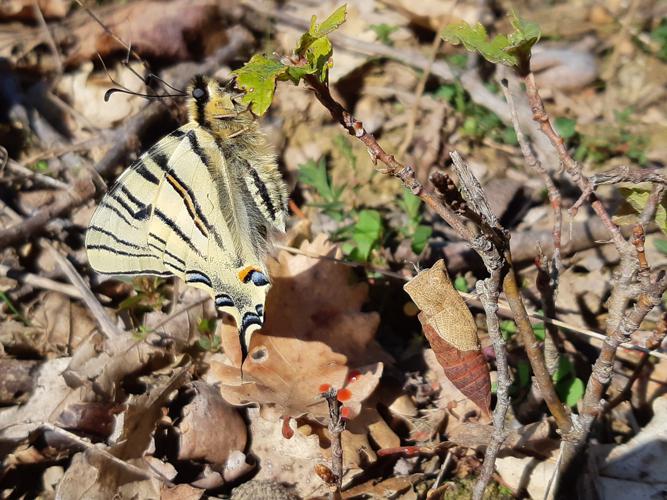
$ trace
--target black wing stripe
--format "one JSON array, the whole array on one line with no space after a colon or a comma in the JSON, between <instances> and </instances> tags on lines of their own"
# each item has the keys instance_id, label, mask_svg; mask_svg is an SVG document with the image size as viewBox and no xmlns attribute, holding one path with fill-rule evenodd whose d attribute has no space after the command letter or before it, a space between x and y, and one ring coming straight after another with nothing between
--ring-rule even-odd
<instances>
[{"instance_id":1,"label":"black wing stripe","mask_svg":"<svg viewBox=\"0 0 667 500\"><path fill-rule=\"evenodd\" d=\"M110 209L112 211L129 226L133 228L133 229L137 229L123 213L118 209L114 206L108 203L103 201L102 206L101 204L102 207Z\"/></svg>"},{"instance_id":2,"label":"black wing stripe","mask_svg":"<svg viewBox=\"0 0 667 500\"><path fill-rule=\"evenodd\" d=\"M136 215L138 210L135 210L122 198L118 192L114 191L114 192L110 193L110 197L116 201L120 206L122 206L131 217L137 219Z\"/></svg>"},{"instance_id":3,"label":"black wing stripe","mask_svg":"<svg viewBox=\"0 0 667 500\"><path fill-rule=\"evenodd\" d=\"M142 159L136 160L134 171L142 177L147 181L153 184L159 184L159 179L154 175L150 171Z\"/></svg>"},{"instance_id":4,"label":"black wing stripe","mask_svg":"<svg viewBox=\"0 0 667 500\"><path fill-rule=\"evenodd\" d=\"M245 162L251 175L256 188L272 220L276 220L276 211L266 186L259 176L258 172L247 162Z\"/></svg>"},{"instance_id":5,"label":"black wing stripe","mask_svg":"<svg viewBox=\"0 0 667 500\"><path fill-rule=\"evenodd\" d=\"M166 271L161 271L146 269L142 269L140 270L129 270L107 271L97 271L101 274L110 275L127 275L131 276L136 275L154 275L164 277L168 277L173 275L173 273Z\"/></svg>"},{"instance_id":6,"label":"black wing stripe","mask_svg":"<svg viewBox=\"0 0 667 500\"><path fill-rule=\"evenodd\" d=\"M136 258L156 258L155 255L147 253L135 253L127 252L123 250L117 249L104 244L94 244L87 247L90 250L97 250L106 251L114 254L119 255Z\"/></svg>"},{"instance_id":7,"label":"black wing stripe","mask_svg":"<svg viewBox=\"0 0 667 500\"><path fill-rule=\"evenodd\" d=\"M211 281L207 275L202 272L198 271L188 271L186 274L186 283L201 283L207 285L208 287L212 287Z\"/></svg>"},{"instance_id":8,"label":"black wing stripe","mask_svg":"<svg viewBox=\"0 0 667 500\"><path fill-rule=\"evenodd\" d=\"M116 242L123 245L140 250L142 250L144 247L125 240L116 236L116 235L109 231L96 225L90 225L89 229L103 234L107 236Z\"/></svg>"},{"instance_id":9,"label":"black wing stripe","mask_svg":"<svg viewBox=\"0 0 667 500\"><path fill-rule=\"evenodd\" d=\"M121 185L120 188L124 195L137 207L136 211L146 210L146 204L137 198L127 189L125 185Z\"/></svg>"},{"instance_id":10,"label":"black wing stripe","mask_svg":"<svg viewBox=\"0 0 667 500\"><path fill-rule=\"evenodd\" d=\"M150 242L149 241L148 246L155 249L160 252L164 252L164 254L170 257L183 266L186 264L184 260L179 257L168 250L162 247L160 247ZM184 272L184 269L181 269L181 272Z\"/></svg>"},{"instance_id":11,"label":"black wing stripe","mask_svg":"<svg viewBox=\"0 0 667 500\"><path fill-rule=\"evenodd\" d=\"M166 246L167 242L163 239L159 237L153 233L149 233L148 236L153 238L159 242Z\"/></svg>"},{"instance_id":12,"label":"black wing stripe","mask_svg":"<svg viewBox=\"0 0 667 500\"><path fill-rule=\"evenodd\" d=\"M191 239L169 218L159 209L155 209L154 214L178 236L182 241L188 245L191 250L201 257L204 257L199 250L195 247Z\"/></svg>"}]
</instances>

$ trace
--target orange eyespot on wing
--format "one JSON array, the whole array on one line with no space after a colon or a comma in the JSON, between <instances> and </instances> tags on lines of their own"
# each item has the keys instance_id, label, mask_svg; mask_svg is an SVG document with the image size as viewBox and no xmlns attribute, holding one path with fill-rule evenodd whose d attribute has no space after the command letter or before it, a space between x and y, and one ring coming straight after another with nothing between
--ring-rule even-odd
<instances>
[{"instance_id":1,"label":"orange eyespot on wing","mask_svg":"<svg viewBox=\"0 0 667 500\"><path fill-rule=\"evenodd\" d=\"M268 277L261 271L257 267L251 266L247 266L238 272L238 276L239 280L243 283L247 283L252 282L256 286L261 286L269 284Z\"/></svg>"}]
</instances>

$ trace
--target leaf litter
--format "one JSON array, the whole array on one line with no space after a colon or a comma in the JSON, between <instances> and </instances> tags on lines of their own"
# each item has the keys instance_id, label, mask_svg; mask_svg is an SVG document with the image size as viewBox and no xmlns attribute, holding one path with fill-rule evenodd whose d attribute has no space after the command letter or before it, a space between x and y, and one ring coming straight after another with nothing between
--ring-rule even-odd
<instances>
[{"instance_id":1,"label":"leaf litter","mask_svg":"<svg viewBox=\"0 0 667 500\"><path fill-rule=\"evenodd\" d=\"M342 433L344 498L426 498L444 490L469 492L469 478L477 476L490 430L487 412L495 397L496 371L483 317L474 303L438 298L439 311L431 312L401 287L421 269L437 270L443 247L456 244L451 232L418 203L411 207L396 180L376 173L363 145L340 129L306 89L278 84L274 100L252 101L274 139L297 209L290 242L301 254L274 249L268 263L273 284L266 306L268 323L253 339L242 371L236 327L199 293L176 281L102 281L87 268L80 240L94 202L57 217L43 234L65 254L102 305L95 312L57 286L67 280L53 260L32 241L3 251L2 264L46 278L57 289L45 292L15 274L3 277L0 334L0 447L3 451L2 495L38 494L50 498L199 498L230 494L234 498L316 498L332 491L313 468L332 464L332 444L322 386L345 390L346 428ZM514 22L523 37L495 40L482 35L511 32L507 19L482 11L476 2L348 2L346 21L324 41L322 22L341 5L334 2L289 2L285 10L303 26L265 19L233 2L107 2L94 12L127 46L122 45L72 1L7 2L0 9L0 53L8 62L1 95L10 112L0 125L0 143L31 175L4 168L0 193L3 229L57 201L64 194L40 181L39 174L70 184L110 147L103 131L119 130L145 107L135 96L115 96L112 105L102 99L110 84L98 54L115 80L137 92L155 91L155 80L147 87L130 71L145 72L142 64L123 62L132 50L149 61L152 70L179 71L179 63L204 60L229 41L230 25L252 31L255 43L218 70L223 76L240 69L250 54L286 54L297 45L308 65L300 70L328 80L337 96L391 152L401 147L412 110L418 110L414 135L404 155L423 182L447 165L452 148L467 154L476 173L497 197L513 232L550 230L542 189L524 169L516 143L499 106L479 104L483 91L443 75L436 63L465 70L471 56L447 43L440 48L421 96L416 91L432 38L445 24L462 20L487 26L475 34L479 49L512 62L533 28ZM539 24L543 35L531 59L539 85L568 145L588 171L605 170L630 160L641 166L664 167L664 57L660 57L660 5L628 11L621 5L531 5L514 2L517 13ZM635 384L630 404L606 416L607 434L591 453L599 463L588 471L600 491L656 492L665 483L651 457L665 455L659 446L665 362L646 365ZM558 442L510 323L502 324L513 373L511 429L496 467L505 486L494 498L513 492L541 498L556 461ZM579 327L603 330L615 259L603 242L591 241L568 262L557 297L558 318ZM600 343L568 336L562 339L561 354L571 368L555 376L571 382L588 378L589 350ZM615 221L632 225L647 205L649 191L630 187L599 191L618 208ZM132 138L131 152L141 152L179 120L179 111L169 103L172 118ZM664 238L657 230L645 238L650 265L665 266ZM539 309L533 260L537 249L520 269L525 293ZM640 357L619 350L621 381L612 383L610 395L620 392ZM476 263L466 259L461 274L449 273L458 291L482 276ZM458 362L463 375L485 381L475 395L465 391L452 371ZM34 87L41 78L52 95L45 106L33 106ZM661 317L654 313L644 323L637 340L646 339ZM441 311L455 316L455 329L443 330L435 317ZM99 314L123 335L109 338L99 331ZM453 349L447 338L465 333L475 344ZM492 95L499 89L486 68L481 74ZM662 204L655 215L655 230L665 229ZM40 120L48 121L60 135L45 136ZM124 157L105 180L112 181L129 159ZM448 279L435 286L458 298ZM26 482L27 471L38 471L39 481ZM576 413L578 396L564 393ZM251 84L256 96L267 97L257 82ZM263 2L268 18L277 6ZM355 268L335 260L355 261ZM577 223L591 216L580 212Z\"/></svg>"}]
</instances>

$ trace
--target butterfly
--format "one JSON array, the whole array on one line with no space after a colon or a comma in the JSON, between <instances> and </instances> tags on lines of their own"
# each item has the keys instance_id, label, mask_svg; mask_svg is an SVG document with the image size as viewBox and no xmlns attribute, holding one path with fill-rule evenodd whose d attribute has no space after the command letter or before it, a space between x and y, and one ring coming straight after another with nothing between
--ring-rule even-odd
<instances>
[{"instance_id":1,"label":"butterfly","mask_svg":"<svg viewBox=\"0 0 667 500\"><path fill-rule=\"evenodd\" d=\"M232 315L239 329L242 358L246 358L252 333L262 325L264 318L264 304L270 283L264 260L271 230L284 231L287 214L287 189L278 169L275 156L266 138L259 130L253 113L240 101L243 94L235 92L232 81L225 83L203 76L195 76L187 90L188 123L164 137L136 160L121 176L101 201L90 222L85 241L90 265L99 273L111 275L136 275L177 276L190 285L204 290L211 295L217 308Z\"/></svg>"}]
</instances>

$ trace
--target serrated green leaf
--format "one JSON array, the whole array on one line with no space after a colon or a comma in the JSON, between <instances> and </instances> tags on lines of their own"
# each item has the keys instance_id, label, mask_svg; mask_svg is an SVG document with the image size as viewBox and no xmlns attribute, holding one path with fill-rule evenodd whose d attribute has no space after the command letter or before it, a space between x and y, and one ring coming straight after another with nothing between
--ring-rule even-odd
<instances>
[{"instance_id":1,"label":"serrated green leaf","mask_svg":"<svg viewBox=\"0 0 667 500\"><path fill-rule=\"evenodd\" d=\"M308 48L318 39L324 37L336 29L345 22L347 5L343 4L326 19L318 25L315 20L317 20L315 15L312 16L309 31L302 35L295 49L295 53L300 56L305 56Z\"/></svg>"},{"instance_id":2,"label":"serrated green leaf","mask_svg":"<svg viewBox=\"0 0 667 500\"><path fill-rule=\"evenodd\" d=\"M620 187L619 190L620 193L623 197L632 207L635 210L639 213L643 210L648 202L650 195L650 189L640 188L632 188Z\"/></svg>"},{"instance_id":3,"label":"serrated green leaf","mask_svg":"<svg viewBox=\"0 0 667 500\"><path fill-rule=\"evenodd\" d=\"M430 226L422 225L418 225L412 237L412 249L416 254L420 255L425 248L432 233L432 229Z\"/></svg>"},{"instance_id":4,"label":"serrated green leaf","mask_svg":"<svg viewBox=\"0 0 667 500\"><path fill-rule=\"evenodd\" d=\"M654 243L655 248L660 252L664 254L667 254L667 240L655 240Z\"/></svg>"},{"instance_id":5,"label":"serrated green leaf","mask_svg":"<svg viewBox=\"0 0 667 500\"><path fill-rule=\"evenodd\" d=\"M445 27L442 34L444 40L454 44L463 44L466 50L479 52L484 58L493 63L500 63L509 66L514 66L518 64L517 57L504 51L510 44L509 41L504 35L495 36L493 40L489 40L486 30L480 22L473 26L464 21L460 22L451 24Z\"/></svg>"},{"instance_id":6,"label":"serrated green leaf","mask_svg":"<svg viewBox=\"0 0 667 500\"><path fill-rule=\"evenodd\" d=\"M236 76L236 86L246 93L242 98L242 102L249 105L254 113L260 116L264 114L271 104L275 90L276 80L280 77L285 76L288 67L276 59L267 57L260 54L256 54L242 67L233 72Z\"/></svg>"},{"instance_id":7,"label":"serrated green leaf","mask_svg":"<svg viewBox=\"0 0 667 500\"><path fill-rule=\"evenodd\" d=\"M479 23L472 26L463 21L449 25L442 31L442 37L447 41L454 44L463 44L467 50L479 52L484 58L493 63L498 63L509 66L521 66L521 69L526 69L532 46L538 41L541 35L539 26L535 23L525 21L512 12L510 16L510 21L515 31L507 35L500 34L489 40L485 27Z\"/></svg>"}]
</instances>

